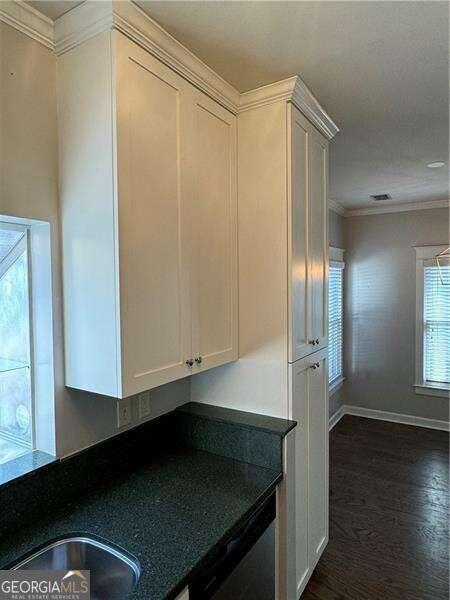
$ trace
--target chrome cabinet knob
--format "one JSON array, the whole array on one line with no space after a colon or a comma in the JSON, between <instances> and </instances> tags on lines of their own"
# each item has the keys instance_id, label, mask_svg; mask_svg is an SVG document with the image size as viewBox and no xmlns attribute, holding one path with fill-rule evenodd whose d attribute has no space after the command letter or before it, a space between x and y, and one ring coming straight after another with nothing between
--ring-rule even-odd
<instances>
[{"instance_id":1,"label":"chrome cabinet knob","mask_svg":"<svg viewBox=\"0 0 450 600\"><path fill-rule=\"evenodd\" d=\"M320 363L318 362L315 363L310 366L311 369L315 370L320 367Z\"/></svg>"},{"instance_id":2,"label":"chrome cabinet knob","mask_svg":"<svg viewBox=\"0 0 450 600\"><path fill-rule=\"evenodd\" d=\"M319 345L320 343L320 341L318 337L315 341L316 345Z\"/></svg>"},{"instance_id":3,"label":"chrome cabinet knob","mask_svg":"<svg viewBox=\"0 0 450 600\"><path fill-rule=\"evenodd\" d=\"M202 362L202 358L203 357L199 356L195 358L195 361L199 366Z\"/></svg>"},{"instance_id":4,"label":"chrome cabinet knob","mask_svg":"<svg viewBox=\"0 0 450 600\"><path fill-rule=\"evenodd\" d=\"M194 362L195 361L191 358L187 360L186 359L186 364L190 369L193 366Z\"/></svg>"},{"instance_id":5,"label":"chrome cabinet knob","mask_svg":"<svg viewBox=\"0 0 450 600\"><path fill-rule=\"evenodd\" d=\"M316 344L316 340L309 340L309 344L314 345Z\"/></svg>"}]
</instances>

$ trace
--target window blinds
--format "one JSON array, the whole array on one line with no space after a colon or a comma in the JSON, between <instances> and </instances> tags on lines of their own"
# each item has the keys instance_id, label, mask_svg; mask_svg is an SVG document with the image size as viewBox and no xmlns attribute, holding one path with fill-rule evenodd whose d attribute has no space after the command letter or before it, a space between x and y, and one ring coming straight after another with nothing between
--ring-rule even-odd
<instances>
[{"instance_id":1,"label":"window blinds","mask_svg":"<svg viewBox=\"0 0 450 600\"><path fill-rule=\"evenodd\" d=\"M342 376L343 372L343 267L330 265L329 270L329 338L328 342L329 362L329 381L330 383Z\"/></svg>"},{"instance_id":2,"label":"window blinds","mask_svg":"<svg viewBox=\"0 0 450 600\"><path fill-rule=\"evenodd\" d=\"M450 265L442 266L439 274L439 269L435 264L424 267L424 378L426 382L441 383L450 383Z\"/></svg>"}]
</instances>

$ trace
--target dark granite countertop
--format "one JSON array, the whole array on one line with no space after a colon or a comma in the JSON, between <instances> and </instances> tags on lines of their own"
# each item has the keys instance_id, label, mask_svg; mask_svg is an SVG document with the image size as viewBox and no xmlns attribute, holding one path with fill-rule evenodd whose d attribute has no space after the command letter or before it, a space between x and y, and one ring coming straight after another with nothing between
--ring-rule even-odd
<instances>
[{"instance_id":1,"label":"dark granite countertop","mask_svg":"<svg viewBox=\"0 0 450 600\"><path fill-rule=\"evenodd\" d=\"M207 558L221 542L226 542L243 522L275 488L282 476L281 470L248 464L214 454L189 448L179 448L153 457L148 463L131 467L128 472L119 471L115 480L100 484L88 494L70 498L62 505L0 540L0 564L6 565L36 547L59 536L74 533L93 534L120 546L137 557L142 567L141 578L130 598L144 600L173 599L186 586Z\"/></svg>"},{"instance_id":2,"label":"dark granite countertop","mask_svg":"<svg viewBox=\"0 0 450 600\"><path fill-rule=\"evenodd\" d=\"M238 426L242 428L264 431L275 434L280 437L285 437L296 425L296 421L254 413L196 402L189 402L178 408L177 412L210 420Z\"/></svg>"}]
</instances>

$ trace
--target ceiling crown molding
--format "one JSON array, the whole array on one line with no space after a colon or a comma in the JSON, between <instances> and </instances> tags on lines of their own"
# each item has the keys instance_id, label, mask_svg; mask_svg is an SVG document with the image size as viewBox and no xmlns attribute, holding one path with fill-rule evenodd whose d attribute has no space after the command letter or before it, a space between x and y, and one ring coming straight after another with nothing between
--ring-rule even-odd
<instances>
[{"instance_id":1,"label":"ceiling crown molding","mask_svg":"<svg viewBox=\"0 0 450 600\"><path fill-rule=\"evenodd\" d=\"M239 105L239 112L242 112L259 107L281 101L290 101L329 139L333 138L339 130L337 126L331 118L326 112L300 77L297 75L278 82L261 87L241 94Z\"/></svg>"},{"instance_id":2,"label":"ceiling crown molding","mask_svg":"<svg viewBox=\"0 0 450 600\"><path fill-rule=\"evenodd\" d=\"M101 2L88 0L65 14L55 21L55 48L57 55L61 55L77 45L102 32L115 29L127 36L226 108L236 114L239 102L239 92L190 51L167 32L134 3L114 0L105 0Z\"/></svg>"},{"instance_id":3,"label":"ceiling crown molding","mask_svg":"<svg viewBox=\"0 0 450 600\"><path fill-rule=\"evenodd\" d=\"M440 200L433 200L409 202L379 206L372 206L365 208L351 209L347 209L345 216L348 217L373 215L421 210L437 208L448 208L450 203L449 199L444 199Z\"/></svg>"},{"instance_id":4,"label":"ceiling crown molding","mask_svg":"<svg viewBox=\"0 0 450 600\"><path fill-rule=\"evenodd\" d=\"M132 1L114 0L87 0L58 18L55 23L21 0L2 0L0 4L0 19L48 47L60 55L100 33L113 30L118 30L141 46L234 114L278 101L290 101L329 139L335 136L339 129L298 75L242 94L167 32Z\"/></svg>"},{"instance_id":5,"label":"ceiling crown molding","mask_svg":"<svg viewBox=\"0 0 450 600\"><path fill-rule=\"evenodd\" d=\"M342 216L348 216L348 210L342 205L338 202L332 199L329 199L328 204L330 209Z\"/></svg>"},{"instance_id":6,"label":"ceiling crown molding","mask_svg":"<svg viewBox=\"0 0 450 600\"><path fill-rule=\"evenodd\" d=\"M54 49L54 25L52 20L33 8L22 0L4 0L0 2L0 20L52 50Z\"/></svg>"}]
</instances>

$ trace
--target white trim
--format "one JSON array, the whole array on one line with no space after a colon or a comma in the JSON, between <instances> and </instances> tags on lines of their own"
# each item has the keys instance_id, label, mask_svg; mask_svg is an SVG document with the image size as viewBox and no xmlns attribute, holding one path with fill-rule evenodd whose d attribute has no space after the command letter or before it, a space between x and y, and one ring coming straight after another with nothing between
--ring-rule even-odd
<instances>
[{"instance_id":1,"label":"white trim","mask_svg":"<svg viewBox=\"0 0 450 600\"><path fill-rule=\"evenodd\" d=\"M444 199L442 200L433 200L409 202L379 206L370 206L366 208L346 209L345 216L350 217L381 214L390 213L394 213L412 211L439 208L449 208L449 199Z\"/></svg>"},{"instance_id":2,"label":"white trim","mask_svg":"<svg viewBox=\"0 0 450 600\"><path fill-rule=\"evenodd\" d=\"M415 416L378 410L370 409L362 407L347 405L342 405L330 419L330 429L335 426L338 421L345 415L350 415L397 423L446 431L450 431L450 425L448 421L438 420Z\"/></svg>"},{"instance_id":3,"label":"white trim","mask_svg":"<svg viewBox=\"0 0 450 600\"><path fill-rule=\"evenodd\" d=\"M116 29L138 44L233 113L236 113L239 102L239 92L166 31L133 2L126 1L106 0L102 2L88 0L55 20L55 44L56 54L60 55L101 32Z\"/></svg>"},{"instance_id":4,"label":"white trim","mask_svg":"<svg viewBox=\"0 0 450 600\"><path fill-rule=\"evenodd\" d=\"M0 20L50 49L54 50L54 26L53 21L26 3L22 0L4 0L0 2Z\"/></svg>"},{"instance_id":5,"label":"white trim","mask_svg":"<svg viewBox=\"0 0 450 600\"><path fill-rule=\"evenodd\" d=\"M333 261L339 263L343 263L344 261L344 257L345 249L340 248L331 246L329 246L329 262Z\"/></svg>"},{"instance_id":6,"label":"white trim","mask_svg":"<svg viewBox=\"0 0 450 600\"><path fill-rule=\"evenodd\" d=\"M337 201L332 199L329 199L328 204L330 210L332 210L338 214L342 216L348 216L348 210L341 204Z\"/></svg>"},{"instance_id":7,"label":"white trim","mask_svg":"<svg viewBox=\"0 0 450 600\"><path fill-rule=\"evenodd\" d=\"M329 428L330 432L331 430L342 418L345 415L344 406L341 406L329 419Z\"/></svg>"},{"instance_id":8,"label":"white trim","mask_svg":"<svg viewBox=\"0 0 450 600\"><path fill-rule=\"evenodd\" d=\"M413 246L416 253L416 260L425 260L434 259L436 255L442 252L449 247L446 243L441 245L435 245Z\"/></svg>"},{"instance_id":9,"label":"white trim","mask_svg":"<svg viewBox=\"0 0 450 600\"><path fill-rule=\"evenodd\" d=\"M336 378L331 382L329 384L329 394L330 396L337 392L343 385L344 382L346 378L342 375Z\"/></svg>"},{"instance_id":10,"label":"white trim","mask_svg":"<svg viewBox=\"0 0 450 600\"><path fill-rule=\"evenodd\" d=\"M40 42L60 55L100 33L113 30L118 30L171 68L234 114L278 101L290 101L330 140L340 130L298 75L259 88L242 94L166 31L133 2L126 0L87 0L53 21L21 0L3 0L0 4L0 19Z\"/></svg>"},{"instance_id":11,"label":"white trim","mask_svg":"<svg viewBox=\"0 0 450 600\"><path fill-rule=\"evenodd\" d=\"M448 248L447 244L442 245L413 246L416 256L416 285L415 308L415 376L414 391L418 394L432 396L448 397L448 393L445 395L445 383L441 387L428 383L424 378L424 334L423 330L424 320L424 268L429 261L434 259L436 255Z\"/></svg>"},{"instance_id":12,"label":"white trim","mask_svg":"<svg viewBox=\"0 0 450 600\"><path fill-rule=\"evenodd\" d=\"M414 385L414 389L415 393L421 395L437 397L450 398L450 386L446 386L445 384L436 385L432 385L428 382L421 385Z\"/></svg>"},{"instance_id":13,"label":"white trim","mask_svg":"<svg viewBox=\"0 0 450 600\"><path fill-rule=\"evenodd\" d=\"M245 92L240 95L239 104L239 112L243 112L249 110L257 108L281 101L292 102L315 126L322 134L329 139L333 138L339 130L338 126L334 122L331 118L321 106L299 75L298 75Z\"/></svg>"}]
</instances>

